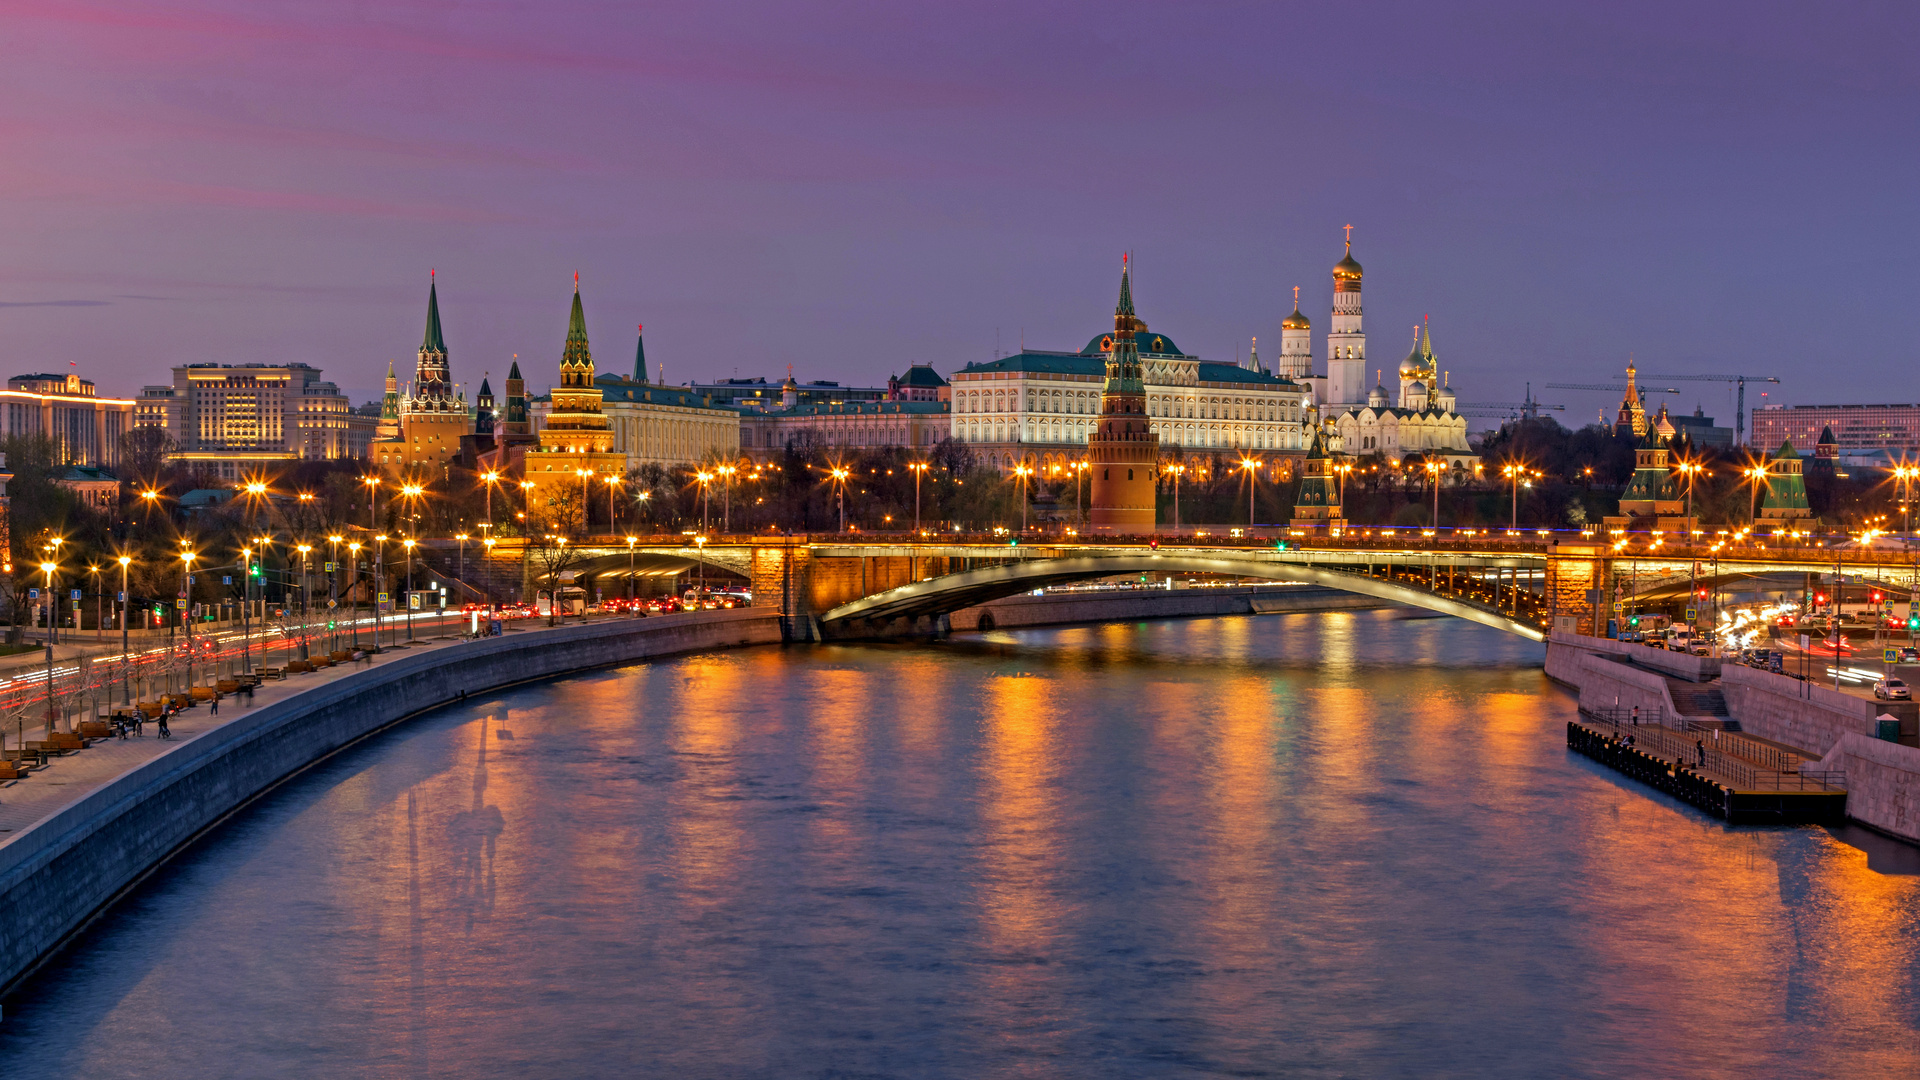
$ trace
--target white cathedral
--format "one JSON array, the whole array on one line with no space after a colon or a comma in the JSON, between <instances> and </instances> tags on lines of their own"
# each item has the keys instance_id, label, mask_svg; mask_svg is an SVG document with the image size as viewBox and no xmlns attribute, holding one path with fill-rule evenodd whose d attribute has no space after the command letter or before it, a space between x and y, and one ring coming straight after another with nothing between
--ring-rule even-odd
<instances>
[{"instance_id":1,"label":"white cathedral","mask_svg":"<svg viewBox=\"0 0 1920 1080\"><path fill-rule=\"evenodd\" d=\"M1344 258L1332 269L1334 292L1327 346L1326 375L1312 375L1313 355L1310 321L1300 312L1296 288L1294 312L1282 322L1282 345L1275 375L1312 386L1316 408L1333 439L1329 448L1352 457L1378 453L1392 460L1411 453L1432 453L1456 462L1477 460L1467 444L1467 419L1456 411L1457 399L1447 376L1441 372L1426 329L1416 326L1413 350L1399 367L1398 396L1392 399L1376 371L1376 383L1370 391L1365 389L1366 351L1362 304L1363 267L1352 257L1350 236Z\"/></svg>"}]
</instances>

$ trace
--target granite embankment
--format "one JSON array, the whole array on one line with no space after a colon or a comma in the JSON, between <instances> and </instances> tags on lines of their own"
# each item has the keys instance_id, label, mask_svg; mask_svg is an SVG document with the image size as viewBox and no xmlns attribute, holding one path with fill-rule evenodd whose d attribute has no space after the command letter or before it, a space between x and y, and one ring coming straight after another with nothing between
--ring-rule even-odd
<instances>
[{"instance_id":1,"label":"granite embankment","mask_svg":"<svg viewBox=\"0 0 1920 1080\"><path fill-rule=\"evenodd\" d=\"M1691 711L1675 705L1673 679L1710 686L1724 697L1726 717L1739 722L1741 731L1795 750L1805 759L1804 770L1845 773L1848 817L1877 830L1920 844L1920 748L1876 738L1881 720L1892 719L1874 701L1842 693L1784 675L1612 641L1557 634L1549 641L1546 668L1548 676L1578 689L1581 707L1589 711L1640 706L1643 715L1677 717Z\"/></svg>"},{"instance_id":2,"label":"granite embankment","mask_svg":"<svg viewBox=\"0 0 1920 1080\"><path fill-rule=\"evenodd\" d=\"M1088 591L1050 591L1039 595L1023 594L956 611L950 617L951 630L963 631L1138 619L1371 609L1395 606L1364 595L1311 585L1261 585L1172 589L1147 588Z\"/></svg>"},{"instance_id":3,"label":"granite embankment","mask_svg":"<svg viewBox=\"0 0 1920 1080\"><path fill-rule=\"evenodd\" d=\"M258 706L246 710L230 701L231 717L169 744L158 744L137 764L93 782L61 788L66 800L0 842L0 987L8 990L131 884L195 836L280 780L371 733L414 715L512 684L675 653L782 641L779 618L772 610L742 609L516 631L505 636L386 652L361 666L300 676L263 688Z\"/></svg>"}]
</instances>

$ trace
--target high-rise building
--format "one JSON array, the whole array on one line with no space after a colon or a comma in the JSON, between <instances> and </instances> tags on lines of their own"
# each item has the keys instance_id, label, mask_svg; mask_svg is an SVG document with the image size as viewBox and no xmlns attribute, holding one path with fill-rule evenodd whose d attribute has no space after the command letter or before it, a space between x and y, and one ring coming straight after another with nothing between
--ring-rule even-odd
<instances>
[{"instance_id":1,"label":"high-rise building","mask_svg":"<svg viewBox=\"0 0 1920 1080\"><path fill-rule=\"evenodd\" d=\"M171 459L229 482L292 460L328 460L361 457L365 452L366 426L334 383L321 379L322 371L302 363L229 365L202 363L174 367L172 383L144 387L136 409L137 425L163 427L175 443Z\"/></svg>"},{"instance_id":2,"label":"high-rise building","mask_svg":"<svg viewBox=\"0 0 1920 1080\"><path fill-rule=\"evenodd\" d=\"M1121 532L1152 532L1156 525L1156 501L1159 440L1148 421L1147 397L1135 336L1148 328L1136 314L1130 288L1130 270L1123 259L1123 275L1114 318L1113 344L1106 359L1098 419L1088 442L1088 459L1091 476L1091 524L1094 529Z\"/></svg>"},{"instance_id":3,"label":"high-rise building","mask_svg":"<svg viewBox=\"0 0 1920 1080\"><path fill-rule=\"evenodd\" d=\"M1751 411L1752 446L1776 446L1789 440L1803 457L1815 453L1821 432L1831 427L1839 460L1852 464L1892 464L1920 453L1920 404L1853 404L1839 405L1764 406Z\"/></svg>"},{"instance_id":4,"label":"high-rise building","mask_svg":"<svg viewBox=\"0 0 1920 1080\"><path fill-rule=\"evenodd\" d=\"M135 400L99 397L94 383L75 374L28 374L10 378L0 396L0 438L46 436L53 441L59 464L113 467L119 462L120 437L137 425Z\"/></svg>"}]
</instances>

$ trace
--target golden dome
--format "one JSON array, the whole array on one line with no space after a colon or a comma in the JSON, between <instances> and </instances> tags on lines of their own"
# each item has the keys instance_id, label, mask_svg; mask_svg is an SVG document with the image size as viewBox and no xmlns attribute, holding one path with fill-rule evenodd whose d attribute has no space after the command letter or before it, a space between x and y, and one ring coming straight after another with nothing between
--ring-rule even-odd
<instances>
[{"instance_id":1,"label":"golden dome","mask_svg":"<svg viewBox=\"0 0 1920 1080\"><path fill-rule=\"evenodd\" d=\"M1307 330L1311 328L1309 320L1300 311L1296 303L1296 307L1291 315L1284 319L1282 325L1283 330Z\"/></svg>"},{"instance_id":2,"label":"golden dome","mask_svg":"<svg viewBox=\"0 0 1920 1080\"><path fill-rule=\"evenodd\" d=\"M1346 280L1359 281L1363 275L1362 267L1351 255L1350 243L1346 254L1340 262L1336 264L1332 271L1333 277L1337 280Z\"/></svg>"}]
</instances>

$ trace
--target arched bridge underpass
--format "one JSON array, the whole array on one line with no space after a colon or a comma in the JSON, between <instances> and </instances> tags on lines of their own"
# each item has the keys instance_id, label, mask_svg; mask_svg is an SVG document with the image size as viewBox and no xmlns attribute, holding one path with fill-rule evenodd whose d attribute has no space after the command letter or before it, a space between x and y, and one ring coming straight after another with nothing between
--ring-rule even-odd
<instances>
[{"instance_id":1,"label":"arched bridge underpass","mask_svg":"<svg viewBox=\"0 0 1920 1080\"><path fill-rule=\"evenodd\" d=\"M961 609L1043 587L1118 575L1192 573L1298 582L1324 586L1466 619L1541 642L1545 636L1544 603L1540 595L1516 585L1504 589L1479 574L1448 574L1443 580L1434 568L1410 565L1339 569L1271 558L1223 557L1166 551L1028 559L957 572L913 582L833 607L818 618L824 635L839 637L879 636L937 623L940 617Z\"/></svg>"}]
</instances>

